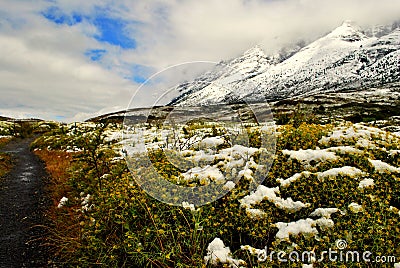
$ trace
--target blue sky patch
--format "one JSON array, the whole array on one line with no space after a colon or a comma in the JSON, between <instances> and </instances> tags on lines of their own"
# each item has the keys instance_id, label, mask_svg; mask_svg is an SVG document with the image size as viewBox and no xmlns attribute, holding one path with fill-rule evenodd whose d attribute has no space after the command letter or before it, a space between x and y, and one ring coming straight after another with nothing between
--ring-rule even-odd
<instances>
[{"instance_id":1,"label":"blue sky patch","mask_svg":"<svg viewBox=\"0 0 400 268\"><path fill-rule=\"evenodd\" d=\"M85 56L89 57L92 61L97 61L101 60L105 53L106 55L107 51L108 50L102 49L90 49L85 52Z\"/></svg>"},{"instance_id":2,"label":"blue sky patch","mask_svg":"<svg viewBox=\"0 0 400 268\"><path fill-rule=\"evenodd\" d=\"M132 74L131 78L127 78L135 82L140 84L145 82L150 76L150 75L154 73L154 71L152 68L142 65L140 65L136 64L131 67Z\"/></svg>"},{"instance_id":3,"label":"blue sky patch","mask_svg":"<svg viewBox=\"0 0 400 268\"><path fill-rule=\"evenodd\" d=\"M74 14L70 15L65 13L59 8L55 6L53 6L42 12L41 14L47 19L57 24L65 24L71 26L76 24L82 22L82 16L78 14Z\"/></svg>"},{"instance_id":4,"label":"blue sky patch","mask_svg":"<svg viewBox=\"0 0 400 268\"><path fill-rule=\"evenodd\" d=\"M123 20L119 19L115 19L106 17L96 17L92 23L96 26L100 33L99 35L94 36L96 40L102 42L106 42L112 45L119 46L124 49L129 49L136 48L136 43L134 39L128 36L126 30L127 22Z\"/></svg>"},{"instance_id":5,"label":"blue sky patch","mask_svg":"<svg viewBox=\"0 0 400 268\"><path fill-rule=\"evenodd\" d=\"M138 23L134 21L130 22L123 19L111 17L107 15L110 10L104 9L97 9L95 13L91 15L83 15L76 12L70 13L72 14L67 13L57 6L52 6L41 12L43 17L52 22L61 25L66 25L71 26L80 23L84 20L94 25L99 32L93 36L97 41L106 43L126 49L132 49L136 48L136 40L130 36L127 29L130 23Z\"/></svg>"},{"instance_id":6,"label":"blue sky patch","mask_svg":"<svg viewBox=\"0 0 400 268\"><path fill-rule=\"evenodd\" d=\"M140 76L134 76L132 80L137 83L140 84L144 83L147 79L147 78Z\"/></svg>"}]
</instances>

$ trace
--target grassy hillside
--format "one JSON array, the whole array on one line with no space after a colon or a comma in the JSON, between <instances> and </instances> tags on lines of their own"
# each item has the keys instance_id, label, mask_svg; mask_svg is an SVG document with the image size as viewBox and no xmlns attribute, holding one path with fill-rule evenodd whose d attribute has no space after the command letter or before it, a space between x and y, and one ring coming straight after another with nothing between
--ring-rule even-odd
<instances>
[{"instance_id":1,"label":"grassy hillside","mask_svg":"<svg viewBox=\"0 0 400 268\"><path fill-rule=\"evenodd\" d=\"M326 255L323 261L317 261L323 251L344 251L371 252L370 259L387 255L386 262L400 261L400 158L400 140L398 136L377 128L343 121L324 124L295 122L289 119L287 124L276 127L276 152L273 156L273 163L263 183L254 189L250 189L261 160L257 155L260 145L259 138L264 126L249 126L249 144L246 148L257 153L240 162L232 173L237 179L232 190L222 198L200 207L195 207L188 203L183 206L170 206L148 195L139 185L150 171L138 165L136 170L129 170L123 155L122 145L129 143L135 148L137 142L129 135L121 142L119 132L121 126L116 123L86 123L61 126L42 136L33 143L33 149L45 162L54 179L50 189L53 196L51 236L48 242L54 246L58 263L67 266L91 267L97 265L108 267L209 267L214 265L232 267L374 267L364 262L329 261ZM187 179L185 170L176 170L161 149L163 133L153 126L140 125L135 128L134 133L144 133L151 161L163 178L175 184L190 186L212 183L216 180L211 173L198 173L194 179ZM189 146L183 150L176 149L175 153L188 162L197 155L225 157L207 164L215 171L222 168L228 159L223 153L230 149L232 144L220 142L214 149ZM223 135L220 129L201 124L193 125L184 129L186 140L192 134L213 141L221 140ZM277 254L263 258L266 248L268 252L314 252L318 258L301 259L285 262L279 261ZM135 159L139 160L143 153L139 149ZM391 262L387 267L395 267Z\"/></svg>"}]
</instances>

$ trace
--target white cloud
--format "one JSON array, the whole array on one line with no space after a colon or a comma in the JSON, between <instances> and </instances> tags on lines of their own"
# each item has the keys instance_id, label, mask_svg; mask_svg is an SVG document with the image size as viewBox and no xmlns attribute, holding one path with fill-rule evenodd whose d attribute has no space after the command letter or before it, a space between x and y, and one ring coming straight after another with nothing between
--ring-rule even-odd
<instances>
[{"instance_id":1,"label":"white cloud","mask_svg":"<svg viewBox=\"0 0 400 268\"><path fill-rule=\"evenodd\" d=\"M117 1L78 0L60 1L19 1L5 0L0 2L0 57L0 85L2 96L0 103L0 114L26 114L46 118L54 118L59 115L78 119L107 107L126 107L138 84L123 78L134 75L133 65L147 66L151 70L157 71L172 65L195 60L214 61L235 57L253 45L260 43L267 52L273 52L282 45L302 39L311 40L328 32L348 18L362 25L384 23L389 23L395 19L400 19L400 1L386 0L233 0L228 1L208 0L201 1L193 0ZM101 11L110 17L132 22L127 29L137 45L136 49L125 50L96 40L92 37L98 30L88 19L72 26L55 24L45 19L40 13L52 5L56 5L67 14L79 13L87 17L96 17ZM101 62L91 62L84 54L87 50L97 48L108 50ZM139 106L146 102L146 92L143 91L135 106Z\"/></svg>"},{"instance_id":2,"label":"white cloud","mask_svg":"<svg viewBox=\"0 0 400 268\"><path fill-rule=\"evenodd\" d=\"M132 55L132 59L141 60L150 64L161 67L182 61L195 60L209 60L216 61L236 56L254 44L262 42L263 47L268 51L275 50L283 44L301 39L314 39L339 26L344 20L351 19L363 25L367 24L388 23L399 18L400 2L389 0L378 1L372 0L301 0L251 1L235 0L227 1L205 0L203 1L157 1L152 4L135 5L133 10L146 14L146 25L140 29L140 34L138 38L138 50L145 53ZM132 11L130 16L133 20L137 13ZM128 10L124 14L130 15ZM159 14L168 14L165 17ZM143 19L143 15L137 18Z\"/></svg>"},{"instance_id":3,"label":"white cloud","mask_svg":"<svg viewBox=\"0 0 400 268\"><path fill-rule=\"evenodd\" d=\"M137 85L90 61L84 55L84 50L97 45L96 41L89 38L78 26L54 25L37 14L39 10L28 10L27 16L21 16L28 22L12 21L4 16L0 28L0 77L1 85L0 114L18 117L26 116L53 119L59 116L65 116L67 121L79 112L93 112L107 106L114 105L127 106L126 101L136 89ZM80 27L87 27L90 32L91 25L80 25Z\"/></svg>"},{"instance_id":4,"label":"white cloud","mask_svg":"<svg viewBox=\"0 0 400 268\"><path fill-rule=\"evenodd\" d=\"M87 61L83 56L79 57L75 54L70 55L63 51L55 51L50 47L45 48L48 42L44 42L43 46L16 37L0 35L0 49L2 53L0 60L0 76L2 96L0 103L2 107L6 107L11 110L25 105L28 112L34 115L47 117L53 111L54 115L65 115L69 117L80 111L91 111L102 108L113 102L123 104L133 91L135 87L117 75ZM48 37L41 37L40 43L45 38L51 38L51 33Z\"/></svg>"}]
</instances>

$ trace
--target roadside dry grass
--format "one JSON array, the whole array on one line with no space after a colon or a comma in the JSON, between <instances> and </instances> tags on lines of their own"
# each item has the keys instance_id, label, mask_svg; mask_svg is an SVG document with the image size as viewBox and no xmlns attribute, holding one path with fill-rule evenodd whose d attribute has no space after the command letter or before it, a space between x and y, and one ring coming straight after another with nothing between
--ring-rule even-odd
<instances>
[{"instance_id":1,"label":"roadside dry grass","mask_svg":"<svg viewBox=\"0 0 400 268\"><path fill-rule=\"evenodd\" d=\"M75 153L70 153L56 150L55 151L42 150L38 149L33 152L46 164L46 170L51 177L51 178L47 187L47 191L53 205L49 207L47 213L51 226L49 227L50 235L47 239L47 242L54 251L54 255L58 260L60 255L62 255L64 260L68 260L68 256L73 256L76 248L79 248L79 237L81 236L79 224L80 220L76 217L75 208L73 207L68 207L68 209L58 210L58 204L60 199L71 191L71 187L68 185L69 171L72 164Z\"/></svg>"},{"instance_id":2,"label":"roadside dry grass","mask_svg":"<svg viewBox=\"0 0 400 268\"><path fill-rule=\"evenodd\" d=\"M13 163L12 159L10 155L6 153L0 152L0 178L2 178L4 176L12 169ZM9 138L0 138L0 149L12 139Z\"/></svg>"}]
</instances>

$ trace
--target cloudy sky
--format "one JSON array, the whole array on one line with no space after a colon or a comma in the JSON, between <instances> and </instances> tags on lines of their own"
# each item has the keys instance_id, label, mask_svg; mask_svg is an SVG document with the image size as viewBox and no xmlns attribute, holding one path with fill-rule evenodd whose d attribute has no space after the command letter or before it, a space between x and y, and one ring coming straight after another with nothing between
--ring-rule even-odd
<instances>
[{"instance_id":1,"label":"cloudy sky","mask_svg":"<svg viewBox=\"0 0 400 268\"><path fill-rule=\"evenodd\" d=\"M235 57L259 43L268 54L283 45L303 39L312 40L330 31L349 18L361 25L386 24L400 17L400 1L394 0L222 0L84 0L0 0L0 115L18 117L36 117L66 121L85 119L93 114L126 108L137 90L139 94L130 107L148 105L154 92L148 92L146 87L139 88L141 84L154 74L172 66L191 61L202 61L198 64L205 68L208 62L214 62Z\"/></svg>"}]
</instances>

